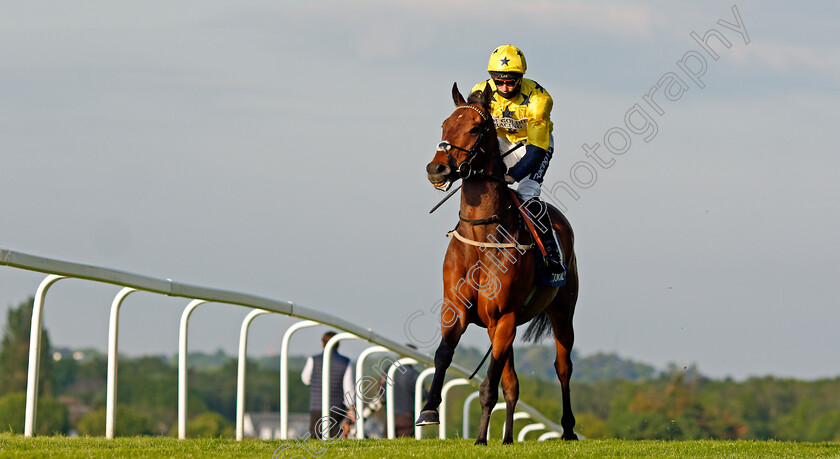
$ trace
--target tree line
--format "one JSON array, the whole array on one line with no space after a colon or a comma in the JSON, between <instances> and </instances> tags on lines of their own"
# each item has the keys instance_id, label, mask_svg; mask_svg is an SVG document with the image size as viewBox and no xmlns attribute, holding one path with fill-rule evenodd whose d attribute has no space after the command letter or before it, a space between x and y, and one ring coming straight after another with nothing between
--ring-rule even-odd
<instances>
[{"instance_id":1,"label":"tree line","mask_svg":"<svg viewBox=\"0 0 840 459\"><path fill-rule=\"evenodd\" d=\"M572 385L572 403L577 419L576 431L590 438L657 439L769 439L803 441L840 441L840 378L806 381L769 377L753 378L743 381L708 379L694 369L671 368L661 373L652 367L605 353L584 357L574 354L576 376ZM78 432L83 435L103 435L105 423L105 393L107 362L103 354L88 351L82 356L63 353L60 359L54 358L47 331L43 332L37 430L39 434ZM177 365L174 358L148 356L135 358L121 358L118 375L118 406L116 431L118 435L177 435ZM188 417L191 436L234 436L237 362L234 358L218 354L191 356L190 362L199 362L189 369ZM32 298L15 308L10 308L0 351L0 430L22 433L23 428L29 334L32 305ZM518 350L521 400L537 408L550 419L559 420L563 411L559 384L553 374L553 348L535 347ZM248 362L246 412L279 411L279 375L274 358ZM290 374L289 412L308 412L308 388L299 380L301 359ZM456 351L456 361L469 368L483 356L482 350L466 348ZM448 436L460 436L462 427L462 409L453 409L448 420ZM450 406L456 406L475 388L459 387L450 392ZM494 413L490 434L499 437L503 414ZM474 430L480 405L475 401L470 409ZM437 436L433 428L426 435Z\"/></svg>"}]
</instances>

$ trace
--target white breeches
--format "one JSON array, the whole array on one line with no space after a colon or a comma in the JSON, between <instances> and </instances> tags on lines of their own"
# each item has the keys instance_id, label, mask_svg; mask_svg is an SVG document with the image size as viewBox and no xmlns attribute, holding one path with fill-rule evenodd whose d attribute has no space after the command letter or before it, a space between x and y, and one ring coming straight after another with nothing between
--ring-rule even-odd
<instances>
[{"instance_id":1,"label":"white breeches","mask_svg":"<svg viewBox=\"0 0 840 459\"><path fill-rule=\"evenodd\" d=\"M539 197L541 189L542 177L538 181L531 178L534 174L520 180L516 189L518 193L522 196L523 200ZM525 155L526 151L525 146L523 145L507 156L503 160L508 169L514 166ZM512 148L516 144L511 144L507 139L498 137L500 152L503 154ZM553 153L553 135L550 136L549 154Z\"/></svg>"}]
</instances>

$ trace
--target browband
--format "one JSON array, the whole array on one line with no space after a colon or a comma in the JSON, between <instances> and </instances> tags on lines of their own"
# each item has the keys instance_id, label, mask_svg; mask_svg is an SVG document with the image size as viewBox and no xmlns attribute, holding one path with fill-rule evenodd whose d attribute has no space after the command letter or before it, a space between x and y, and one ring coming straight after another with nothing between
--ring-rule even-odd
<instances>
[{"instance_id":1,"label":"browband","mask_svg":"<svg viewBox=\"0 0 840 459\"><path fill-rule=\"evenodd\" d=\"M463 105L461 106L457 106L456 109L463 109L461 108L471 109L479 113L483 120L487 121L487 117L483 111L473 106L469 105Z\"/></svg>"}]
</instances>

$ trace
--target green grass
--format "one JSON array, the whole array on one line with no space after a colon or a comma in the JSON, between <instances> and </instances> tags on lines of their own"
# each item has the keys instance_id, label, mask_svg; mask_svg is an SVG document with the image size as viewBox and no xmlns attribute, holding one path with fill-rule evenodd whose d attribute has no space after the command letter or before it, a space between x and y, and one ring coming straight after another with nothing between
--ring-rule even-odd
<instances>
[{"instance_id":1,"label":"green grass","mask_svg":"<svg viewBox=\"0 0 840 459\"><path fill-rule=\"evenodd\" d=\"M472 440L424 440L400 439L396 440L367 440L363 441L341 440L328 445L315 441L306 442L311 454L300 444L288 442L292 446L276 457L332 457L375 458L414 457L436 459L455 457L459 459L498 457L625 457L629 456L680 457L840 457L840 443L801 443L769 441L649 441L589 440L577 442L565 442L558 440L542 442L529 441L506 446L493 439L487 447L475 447ZM241 442L225 439L195 439L181 441L165 437L136 437L120 439L47 437L25 438L21 435L1 434L0 439L0 457L244 457L269 458L286 442L250 440Z\"/></svg>"}]
</instances>

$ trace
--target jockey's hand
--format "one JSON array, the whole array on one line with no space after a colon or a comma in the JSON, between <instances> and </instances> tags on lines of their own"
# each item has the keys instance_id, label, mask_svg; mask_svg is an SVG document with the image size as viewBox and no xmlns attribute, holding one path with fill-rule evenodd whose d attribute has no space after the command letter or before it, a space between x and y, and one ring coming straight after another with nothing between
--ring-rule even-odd
<instances>
[{"instance_id":1,"label":"jockey's hand","mask_svg":"<svg viewBox=\"0 0 840 459\"><path fill-rule=\"evenodd\" d=\"M515 183L515 179L509 175L505 174L504 177L505 182L509 184L511 184Z\"/></svg>"}]
</instances>

